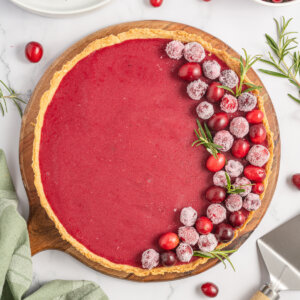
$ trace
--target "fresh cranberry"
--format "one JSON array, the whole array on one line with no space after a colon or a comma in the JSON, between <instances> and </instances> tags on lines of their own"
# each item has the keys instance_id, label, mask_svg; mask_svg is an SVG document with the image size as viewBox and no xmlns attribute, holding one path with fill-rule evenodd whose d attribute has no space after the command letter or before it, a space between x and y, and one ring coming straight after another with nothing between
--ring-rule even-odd
<instances>
[{"instance_id":1,"label":"fresh cranberry","mask_svg":"<svg viewBox=\"0 0 300 300\"><path fill-rule=\"evenodd\" d=\"M37 42L31 41L33 42L29 42L26 46L25 51L26 56L30 62L35 63L39 62L41 59L43 55L43 48L41 44Z\"/></svg>"},{"instance_id":2,"label":"fresh cranberry","mask_svg":"<svg viewBox=\"0 0 300 300\"><path fill-rule=\"evenodd\" d=\"M168 232L170 233L163 234L159 239L159 245L162 249L167 250L171 250L175 248L176 248L179 243L179 239L178 235L172 232Z\"/></svg>"},{"instance_id":3,"label":"fresh cranberry","mask_svg":"<svg viewBox=\"0 0 300 300\"><path fill-rule=\"evenodd\" d=\"M266 173L264 169L263 168L251 165L249 165L245 167L244 172L245 177L252 181L257 182L261 182L265 179L266 175Z\"/></svg>"},{"instance_id":4,"label":"fresh cranberry","mask_svg":"<svg viewBox=\"0 0 300 300\"><path fill-rule=\"evenodd\" d=\"M252 192L256 194L262 194L264 191L264 184L260 182L257 183L252 186Z\"/></svg>"},{"instance_id":5,"label":"fresh cranberry","mask_svg":"<svg viewBox=\"0 0 300 300\"><path fill-rule=\"evenodd\" d=\"M174 252L170 251L165 251L167 252L163 252L160 257L161 257L161 262L163 266L169 267L175 265L175 264L177 261L176 254Z\"/></svg>"},{"instance_id":6,"label":"fresh cranberry","mask_svg":"<svg viewBox=\"0 0 300 300\"><path fill-rule=\"evenodd\" d=\"M187 63L180 67L178 74L178 76L182 79L189 81L193 81L198 79L201 77L202 73L202 72L201 68L199 64L194 62L189 62L191 63Z\"/></svg>"},{"instance_id":7,"label":"fresh cranberry","mask_svg":"<svg viewBox=\"0 0 300 300\"><path fill-rule=\"evenodd\" d=\"M224 242L224 243L228 242L232 240L234 236L234 231L231 225L224 223L220 223L222 224L217 225L215 232L215 234L217 238L220 242Z\"/></svg>"},{"instance_id":8,"label":"fresh cranberry","mask_svg":"<svg viewBox=\"0 0 300 300\"><path fill-rule=\"evenodd\" d=\"M282 3L284 1L282 0L272 0L273 3Z\"/></svg>"},{"instance_id":9,"label":"fresh cranberry","mask_svg":"<svg viewBox=\"0 0 300 300\"><path fill-rule=\"evenodd\" d=\"M292 180L293 184L300 190L300 174L295 174L294 176L293 174Z\"/></svg>"},{"instance_id":10,"label":"fresh cranberry","mask_svg":"<svg viewBox=\"0 0 300 300\"><path fill-rule=\"evenodd\" d=\"M249 136L251 141L252 142L256 144L260 144L264 142L266 138L266 131L265 127L261 124L251 125L249 132Z\"/></svg>"},{"instance_id":11,"label":"fresh cranberry","mask_svg":"<svg viewBox=\"0 0 300 300\"><path fill-rule=\"evenodd\" d=\"M213 298L217 296L218 295L218 291L219 291L217 286L214 284L210 282L208 282L204 284L201 287L201 289L204 295L206 295L208 297Z\"/></svg>"},{"instance_id":12,"label":"fresh cranberry","mask_svg":"<svg viewBox=\"0 0 300 300\"><path fill-rule=\"evenodd\" d=\"M204 216L202 216L197 219L195 226L197 230L200 234L205 235L209 234L212 230L213 229L213 225L211 221L211 220Z\"/></svg>"},{"instance_id":13,"label":"fresh cranberry","mask_svg":"<svg viewBox=\"0 0 300 300\"><path fill-rule=\"evenodd\" d=\"M252 124L258 124L262 122L264 117L264 113L260 110L256 109L252 111L251 111L246 114L246 118L249 123Z\"/></svg>"},{"instance_id":14,"label":"fresh cranberry","mask_svg":"<svg viewBox=\"0 0 300 300\"><path fill-rule=\"evenodd\" d=\"M245 157L248 153L250 148L250 145L248 141L244 139L239 139L235 140L231 149L232 154L237 158L241 158Z\"/></svg>"},{"instance_id":15,"label":"fresh cranberry","mask_svg":"<svg viewBox=\"0 0 300 300\"><path fill-rule=\"evenodd\" d=\"M227 114L222 112L214 114L208 121L208 124L209 128L215 131L219 131L224 129L228 126L229 122L229 119Z\"/></svg>"},{"instance_id":16,"label":"fresh cranberry","mask_svg":"<svg viewBox=\"0 0 300 300\"><path fill-rule=\"evenodd\" d=\"M217 102L221 100L224 94L224 89L217 87L222 85L218 82L212 82L209 86L207 90L206 97L209 101L213 102Z\"/></svg>"},{"instance_id":17,"label":"fresh cranberry","mask_svg":"<svg viewBox=\"0 0 300 300\"><path fill-rule=\"evenodd\" d=\"M241 212L243 211L236 211L232 213L231 214L229 218L229 221L233 227L239 227L243 225L245 223L246 219L245 215Z\"/></svg>"},{"instance_id":18,"label":"fresh cranberry","mask_svg":"<svg viewBox=\"0 0 300 300\"><path fill-rule=\"evenodd\" d=\"M205 195L207 200L212 203L220 203L224 201L226 197L226 192L224 188L216 186L212 186L208 188Z\"/></svg>"},{"instance_id":19,"label":"fresh cranberry","mask_svg":"<svg viewBox=\"0 0 300 300\"><path fill-rule=\"evenodd\" d=\"M164 0L150 0L151 5L154 7L158 7L162 5L163 1Z\"/></svg>"},{"instance_id":20,"label":"fresh cranberry","mask_svg":"<svg viewBox=\"0 0 300 300\"><path fill-rule=\"evenodd\" d=\"M216 172L220 170L224 167L226 162L226 158L224 154L220 153L218 153L216 158L212 155L209 157L206 163L206 166L208 170L212 172Z\"/></svg>"}]
</instances>

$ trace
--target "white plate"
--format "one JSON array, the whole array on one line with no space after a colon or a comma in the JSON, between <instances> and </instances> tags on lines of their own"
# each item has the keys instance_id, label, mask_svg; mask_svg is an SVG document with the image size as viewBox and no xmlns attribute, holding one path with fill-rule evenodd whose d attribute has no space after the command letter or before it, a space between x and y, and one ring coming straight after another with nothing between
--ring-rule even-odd
<instances>
[{"instance_id":1,"label":"white plate","mask_svg":"<svg viewBox=\"0 0 300 300\"><path fill-rule=\"evenodd\" d=\"M15 4L20 7L26 10L40 15L49 16L66 16L74 14L84 13L93 10L102 6L111 1L109 0L10 0Z\"/></svg>"},{"instance_id":2,"label":"white plate","mask_svg":"<svg viewBox=\"0 0 300 300\"><path fill-rule=\"evenodd\" d=\"M295 4L300 3L300 0L295 0L287 2L278 3L274 3L261 0L254 0L254 1L263 5L269 6L278 7L286 6Z\"/></svg>"}]
</instances>

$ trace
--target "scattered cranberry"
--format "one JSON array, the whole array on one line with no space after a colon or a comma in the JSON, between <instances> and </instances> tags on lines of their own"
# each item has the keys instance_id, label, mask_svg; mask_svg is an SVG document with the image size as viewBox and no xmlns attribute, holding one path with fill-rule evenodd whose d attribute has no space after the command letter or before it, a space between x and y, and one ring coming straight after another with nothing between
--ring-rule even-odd
<instances>
[{"instance_id":1,"label":"scattered cranberry","mask_svg":"<svg viewBox=\"0 0 300 300\"><path fill-rule=\"evenodd\" d=\"M234 186L239 188L244 189L244 192L239 193L240 196L244 197L248 195L251 191L252 190L252 186L250 180L245 177L237 177L235 181Z\"/></svg>"},{"instance_id":2,"label":"scattered cranberry","mask_svg":"<svg viewBox=\"0 0 300 300\"><path fill-rule=\"evenodd\" d=\"M225 92L224 89L217 87L222 85L218 82L212 82L209 86L206 94L206 98L210 101L212 102L216 102L220 101L223 96Z\"/></svg>"},{"instance_id":3,"label":"scattered cranberry","mask_svg":"<svg viewBox=\"0 0 300 300\"><path fill-rule=\"evenodd\" d=\"M256 183L256 184L252 186L252 192L256 194L262 194L264 191L264 184L260 182Z\"/></svg>"},{"instance_id":4,"label":"scattered cranberry","mask_svg":"<svg viewBox=\"0 0 300 300\"><path fill-rule=\"evenodd\" d=\"M210 252L214 250L217 247L218 243L218 242L214 234L210 233L206 235L200 235L198 242L198 247L200 251L206 252Z\"/></svg>"},{"instance_id":5,"label":"scattered cranberry","mask_svg":"<svg viewBox=\"0 0 300 300\"><path fill-rule=\"evenodd\" d=\"M265 179L266 175L266 173L264 169L263 168L251 165L249 165L245 167L244 172L245 177L252 181L257 182L261 182Z\"/></svg>"},{"instance_id":6,"label":"scattered cranberry","mask_svg":"<svg viewBox=\"0 0 300 300\"><path fill-rule=\"evenodd\" d=\"M194 100L200 100L205 94L208 86L205 82L200 79L190 82L187 87L187 92L190 98Z\"/></svg>"},{"instance_id":7,"label":"scattered cranberry","mask_svg":"<svg viewBox=\"0 0 300 300\"><path fill-rule=\"evenodd\" d=\"M255 166L262 167L266 164L270 157L270 153L268 149L264 146L260 145L255 145L253 146L252 146L248 153L247 158L246 158L249 162L251 164Z\"/></svg>"},{"instance_id":8,"label":"scattered cranberry","mask_svg":"<svg viewBox=\"0 0 300 300\"><path fill-rule=\"evenodd\" d=\"M151 269L157 266L158 266L159 262L159 253L157 252L153 249L149 249L143 252L141 261L142 263L142 267L145 269Z\"/></svg>"},{"instance_id":9,"label":"scattered cranberry","mask_svg":"<svg viewBox=\"0 0 300 300\"><path fill-rule=\"evenodd\" d=\"M162 265L168 267L172 266L176 264L177 260L175 253L171 251L166 251L168 252L163 252L161 255L161 261Z\"/></svg>"},{"instance_id":10,"label":"scattered cranberry","mask_svg":"<svg viewBox=\"0 0 300 300\"><path fill-rule=\"evenodd\" d=\"M261 124L251 125L249 132L249 136L251 141L252 142L256 144L260 144L264 142L266 138L266 131L265 127Z\"/></svg>"},{"instance_id":11,"label":"scattered cranberry","mask_svg":"<svg viewBox=\"0 0 300 300\"><path fill-rule=\"evenodd\" d=\"M292 180L293 184L300 190L300 174L295 174L294 176L293 174Z\"/></svg>"},{"instance_id":12,"label":"scattered cranberry","mask_svg":"<svg viewBox=\"0 0 300 300\"><path fill-rule=\"evenodd\" d=\"M224 223L220 223L222 224L217 225L215 232L215 234L217 238L219 241L224 243L228 242L232 240L234 236L234 231L231 225Z\"/></svg>"},{"instance_id":13,"label":"scattered cranberry","mask_svg":"<svg viewBox=\"0 0 300 300\"><path fill-rule=\"evenodd\" d=\"M234 88L238 83L239 80L237 75L233 70L227 69L228 70L223 70L220 75L219 79L220 83L224 86L226 86L230 88Z\"/></svg>"},{"instance_id":14,"label":"scattered cranberry","mask_svg":"<svg viewBox=\"0 0 300 300\"><path fill-rule=\"evenodd\" d=\"M164 0L150 0L151 5L154 7L158 7L162 5L163 1Z\"/></svg>"},{"instance_id":15,"label":"scattered cranberry","mask_svg":"<svg viewBox=\"0 0 300 300\"><path fill-rule=\"evenodd\" d=\"M178 229L178 235L181 240L186 243L193 246L197 243L199 238L199 234L198 233L194 227L184 226L183 226Z\"/></svg>"},{"instance_id":16,"label":"scattered cranberry","mask_svg":"<svg viewBox=\"0 0 300 300\"><path fill-rule=\"evenodd\" d=\"M208 103L207 101L203 101L197 106L196 111L199 118L205 120L209 119L214 113L214 109L212 104Z\"/></svg>"},{"instance_id":17,"label":"scattered cranberry","mask_svg":"<svg viewBox=\"0 0 300 300\"><path fill-rule=\"evenodd\" d=\"M184 45L182 42L176 40L172 40L174 41L169 42L166 47L165 51L169 58L178 60L182 58L183 55Z\"/></svg>"},{"instance_id":18,"label":"scattered cranberry","mask_svg":"<svg viewBox=\"0 0 300 300\"><path fill-rule=\"evenodd\" d=\"M246 219L245 215L241 212L243 211L236 211L234 212L230 215L229 220L230 224L234 227L240 227L245 223Z\"/></svg>"},{"instance_id":19,"label":"scattered cranberry","mask_svg":"<svg viewBox=\"0 0 300 300\"><path fill-rule=\"evenodd\" d=\"M213 80L217 79L220 75L221 67L217 61L213 60L208 60L204 62L202 66L204 75L209 79Z\"/></svg>"},{"instance_id":20,"label":"scattered cranberry","mask_svg":"<svg viewBox=\"0 0 300 300\"><path fill-rule=\"evenodd\" d=\"M249 193L245 198L244 201L243 206L246 210L250 211L254 211L258 209L261 205L261 200L259 195L253 193Z\"/></svg>"},{"instance_id":21,"label":"scattered cranberry","mask_svg":"<svg viewBox=\"0 0 300 300\"><path fill-rule=\"evenodd\" d=\"M216 133L213 139L213 142L217 145L222 146L221 151L226 152L232 147L234 140L233 136L231 135L229 131L225 130L221 130Z\"/></svg>"},{"instance_id":22,"label":"scattered cranberry","mask_svg":"<svg viewBox=\"0 0 300 300\"><path fill-rule=\"evenodd\" d=\"M198 63L190 62L192 63L187 63L182 66L181 67L179 70L178 75L180 78L188 81L192 81L196 80L200 78L202 74L202 71L200 66Z\"/></svg>"},{"instance_id":23,"label":"scattered cranberry","mask_svg":"<svg viewBox=\"0 0 300 300\"><path fill-rule=\"evenodd\" d=\"M201 287L201 289L204 295L207 295L205 296L213 298L216 297L218 294L218 287L214 284L210 282L208 282L204 284Z\"/></svg>"},{"instance_id":24,"label":"scattered cranberry","mask_svg":"<svg viewBox=\"0 0 300 300\"><path fill-rule=\"evenodd\" d=\"M207 200L212 203L220 203L224 201L226 197L226 191L224 188L216 186L212 186L208 188L205 195Z\"/></svg>"},{"instance_id":25,"label":"scattered cranberry","mask_svg":"<svg viewBox=\"0 0 300 300\"><path fill-rule=\"evenodd\" d=\"M250 147L250 145L248 141L244 139L238 139L236 140L235 140L231 149L231 153L237 158L243 158L248 154Z\"/></svg>"},{"instance_id":26,"label":"scattered cranberry","mask_svg":"<svg viewBox=\"0 0 300 300\"><path fill-rule=\"evenodd\" d=\"M209 120L208 123L209 128L215 131L219 131L224 129L228 126L229 122L229 119L227 114L222 112L214 114Z\"/></svg>"},{"instance_id":27,"label":"scattered cranberry","mask_svg":"<svg viewBox=\"0 0 300 300\"><path fill-rule=\"evenodd\" d=\"M209 234L212 230L213 229L213 225L211 221L211 220L204 216L202 216L197 219L195 226L198 232L203 235Z\"/></svg>"},{"instance_id":28,"label":"scattered cranberry","mask_svg":"<svg viewBox=\"0 0 300 300\"><path fill-rule=\"evenodd\" d=\"M241 196L237 194L230 194L226 200L225 203L225 205L228 210L228 211L233 212L237 211L241 209L243 204L243 201Z\"/></svg>"},{"instance_id":29,"label":"scattered cranberry","mask_svg":"<svg viewBox=\"0 0 300 300\"><path fill-rule=\"evenodd\" d=\"M258 124L262 122L264 117L264 113L260 110L256 109L255 110L248 112L246 116L247 121L251 124Z\"/></svg>"},{"instance_id":30,"label":"scattered cranberry","mask_svg":"<svg viewBox=\"0 0 300 300\"><path fill-rule=\"evenodd\" d=\"M177 257L179 261L184 262L186 263L190 261L193 255L193 250L191 246L186 243L180 243L176 250Z\"/></svg>"},{"instance_id":31,"label":"scattered cranberry","mask_svg":"<svg viewBox=\"0 0 300 300\"><path fill-rule=\"evenodd\" d=\"M233 97L235 96L229 94L225 94L222 99L220 105L221 110L227 113L233 113L237 111L238 107L238 103L236 97Z\"/></svg>"},{"instance_id":32,"label":"scattered cranberry","mask_svg":"<svg viewBox=\"0 0 300 300\"><path fill-rule=\"evenodd\" d=\"M238 97L239 109L240 111L247 112L252 111L256 106L257 102L257 98L253 94L246 92L247 93L243 93Z\"/></svg>"},{"instance_id":33,"label":"scattered cranberry","mask_svg":"<svg viewBox=\"0 0 300 300\"><path fill-rule=\"evenodd\" d=\"M226 162L226 158L224 154L220 153L219 152L216 156L218 157L216 158L212 155L209 157L206 163L206 166L208 170L212 172L216 172L220 170L224 167Z\"/></svg>"},{"instance_id":34,"label":"scattered cranberry","mask_svg":"<svg viewBox=\"0 0 300 300\"><path fill-rule=\"evenodd\" d=\"M218 224L222 222L226 219L226 210L222 205L218 204L211 204L207 209L207 217L211 220L213 224Z\"/></svg>"},{"instance_id":35,"label":"scattered cranberry","mask_svg":"<svg viewBox=\"0 0 300 300\"><path fill-rule=\"evenodd\" d=\"M171 250L175 248L176 248L179 243L179 240L178 235L172 232L171 232L163 234L161 237L160 237L158 242L160 247L165 250Z\"/></svg>"},{"instance_id":36,"label":"scattered cranberry","mask_svg":"<svg viewBox=\"0 0 300 300\"><path fill-rule=\"evenodd\" d=\"M237 177L241 175L243 171L244 168L241 162L234 160L229 160L226 165L225 168L226 171L230 177Z\"/></svg>"},{"instance_id":37,"label":"scattered cranberry","mask_svg":"<svg viewBox=\"0 0 300 300\"><path fill-rule=\"evenodd\" d=\"M43 48L41 44L37 42L32 41L27 44L25 49L25 53L28 60L33 63L36 63L40 61L43 55Z\"/></svg>"},{"instance_id":38,"label":"scattered cranberry","mask_svg":"<svg viewBox=\"0 0 300 300\"><path fill-rule=\"evenodd\" d=\"M227 180L226 178L225 171L221 171L223 170L216 172L213 177L213 182L215 186L223 187L227 186Z\"/></svg>"},{"instance_id":39,"label":"scattered cranberry","mask_svg":"<svg viewBox=\"0 0 300 300\"><path fill-rule=\"evenodd\" d=\"M200 44L196 42L190 42L185 45L184 52L184 56L187 61L192 62L201 62L205 57L205 51L201 44Z\"/></svg>"},{"instance_id":40,"label":"scattered cranberry","mask_svg":"<svg viewBox=\"0 0 300 300\"><path fill-rule=\"evenodd\" d=\"M282 0L272 0L273 3L282 3L284 1Z\"/></svg>"},{"instance_id":41,"label":"scattered cranberry","mask_svg":"<svg viewBox=\"0 0 300 300\"><path fill-rule=\"evenodd\" d=\"M180 221L183 225L188 226L193 226L195 223L197 219L197 214L196 210L195 210L191 207L186 207L181 210L180 219Z\"/></svg>"},{"instance_id":42,"label":"scattered cranberry","mask_svg":"<svg viewBox=\"0 0 300 300\"><path fill-rule=\"evenodd\" d=\"M235 117L230 123L230 132L235 136L238 138L242 138L248 134L249 130L249 124L247 120L243 117Z\"/></svg>"}]
</instances>

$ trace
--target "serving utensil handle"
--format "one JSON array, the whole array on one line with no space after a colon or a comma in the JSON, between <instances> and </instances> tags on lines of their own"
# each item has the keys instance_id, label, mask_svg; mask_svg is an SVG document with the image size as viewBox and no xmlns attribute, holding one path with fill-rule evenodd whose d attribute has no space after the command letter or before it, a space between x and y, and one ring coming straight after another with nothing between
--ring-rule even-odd
<instances>
[{"instance_id":1,"label":"serving utensil handle","mask_svg":"<svg viewBox=\"0 0 300 300\"><path fill-rule=\"evenodd\" d=\"M264 285L261 289L261 290L256 292L252 297L251 300L277 300L280 298L278 293L268 285Z\"/></svg>"},{"instance_id":2,"label":"serving utensil handle","mask_svg":"<svg viewBox=\"0 0 300 300\"><path fill-rule=\"evenodd\" d=\"M264 294L260 291L257 291L253 296L251 299L252 300L271 300L271 298L270 298Z\"/></svg>"}]
</instances>

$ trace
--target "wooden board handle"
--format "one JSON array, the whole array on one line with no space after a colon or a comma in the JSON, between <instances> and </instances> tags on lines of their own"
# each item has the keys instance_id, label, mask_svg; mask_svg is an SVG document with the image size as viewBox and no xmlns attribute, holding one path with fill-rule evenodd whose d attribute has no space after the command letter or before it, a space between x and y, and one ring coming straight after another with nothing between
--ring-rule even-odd
<instances>
[{"instance_id":1,"label":"wooden board handle","mask_svg":"<svg viewBox=\"0 0 300 300\"><path fill-rule=\"evenodd\" d=\"M252 300L271 300L271 299L260 291L257 291L253 296L251 299Z\"/></svg>"}]
</instances>

